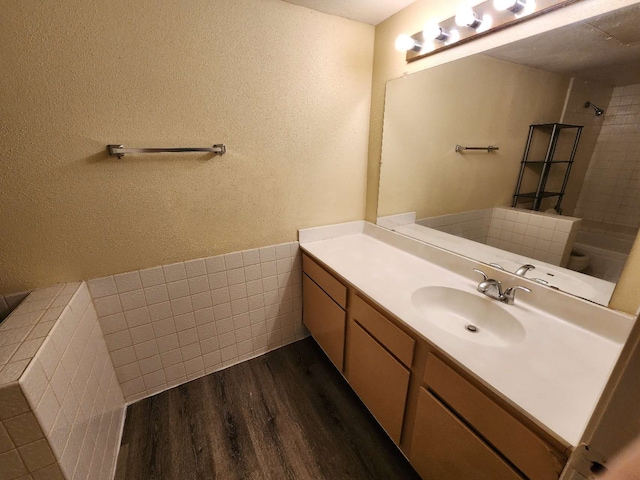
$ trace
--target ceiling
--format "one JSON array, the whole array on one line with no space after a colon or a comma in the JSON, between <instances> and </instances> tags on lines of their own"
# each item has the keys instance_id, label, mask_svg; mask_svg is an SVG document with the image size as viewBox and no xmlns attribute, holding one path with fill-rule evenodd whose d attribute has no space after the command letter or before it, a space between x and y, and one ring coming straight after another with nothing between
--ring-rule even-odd
<instances>
[{"instance_id":1,"label":"ceiling","mask_svg":"<svg viewBox=\"0 0 640 480\"><path fill-rule=\"evenodd\" d=\"M640 83L640 3L628 7L506 45L487 52L491 56L545 70L573 76L577 76L601 83L616 86ZM321 12L375 25L383 21L414 2L414 0L282 0L290 3L306 7Z\"/></svg>"},{"instance_id":2,"label":"ceiling","mask_svg":"<svg viewBox=\"0 0 640 480\"><path fill-rule=\"evenodd\" d=\"M553 72L570 75L614 86L634 84L640 83L640 4L624 8L501 47L487 52L491 56L505 60Z\"/></svg>"},{"instance_id":3,"label":"ceiling","mask_svg":"<svg viewBox=\"0 0 640 480\"><path fill-rule=\"evenodd\" d=\"M282 0L286 2L302 6L321 12L346 18L373 25L376 25L414 2L416 0Z\"/></svg>"}]
</instances>

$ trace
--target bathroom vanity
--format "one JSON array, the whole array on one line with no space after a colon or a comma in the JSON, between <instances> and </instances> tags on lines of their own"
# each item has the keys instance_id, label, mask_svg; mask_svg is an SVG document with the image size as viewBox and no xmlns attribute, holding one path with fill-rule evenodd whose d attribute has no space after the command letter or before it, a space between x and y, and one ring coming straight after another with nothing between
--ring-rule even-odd
<instances>
[{"instance_id":1,"label":"bathroom vanity","mask_svg":"<svg viewBox=\"0 0 640 480\"><path fill-rule=\"evenodd\" d=\"M632 317L526 282L532 292L518 292L514 305L506 305L477 292L476 286L483 278L473 270L479 268L508 287L517 285L523 279L361 221L337 226L302 230L304 323L336 367L423 478L559 479L569 458L579 442L634 322Z\"/></svg>"}]
</instances>

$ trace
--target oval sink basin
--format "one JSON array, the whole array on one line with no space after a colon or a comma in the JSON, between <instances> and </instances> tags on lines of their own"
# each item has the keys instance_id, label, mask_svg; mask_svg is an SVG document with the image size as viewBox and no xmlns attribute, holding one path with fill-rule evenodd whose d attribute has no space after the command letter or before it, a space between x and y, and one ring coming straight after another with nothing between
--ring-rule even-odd
<instances>
[{"instance_id":1,"label":"oval sink basin","mask_svg":"<svg viewBox=\"0 0 640 480\"><path fill-rule=\"evenodd\" d=\"M521 323L494 300L478 296L468 292L446 287L433 286L421 288L412 293L411 299L413 306L422 315L425 320L442 329L456 336L469 341L491 346L506 346L522 342L526 335L525 330Z\"/></svg>"}]
</instances>

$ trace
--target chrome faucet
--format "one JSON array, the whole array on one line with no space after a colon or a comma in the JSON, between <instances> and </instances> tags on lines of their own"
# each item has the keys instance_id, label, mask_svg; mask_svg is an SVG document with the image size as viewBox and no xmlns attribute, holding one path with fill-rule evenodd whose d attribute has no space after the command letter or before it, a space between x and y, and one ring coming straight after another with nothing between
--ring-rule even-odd
<instances>
[{"instance_id":1,"label":"chrome faucet","mask_svg":"<svg viewBox=\"0 0 640 480\"><path fill-rule=\"evenodd\" d=\"M524 277L529 270L534 270L536 267L533 265L529 264L525 264L518 268L515 272L516 275ZM489 266L496 268L503 271L507 271L504 267L499 264L495 263L489 263Z\"/></svg>"},{"instance_id":2,"label":"chrome faucet","mask_svg":"<svg viewBox=\"0 0 640 480\"><path fill-rule=\"evenodd\" d=\"M478 284L477 289L479 292L492 298L509 305L513 305L515 301L515 295L517 290L521 290L530 293L531 291L529 288L521 286L516 286L510 287L503 291L501 282L497 280L489 278L482 270L474 269L474 272L480 273L483 277L483 281Z\"/></svg>"},{"instance_id":3,"label":"chrome faucet","mask_svg":"<svg viewBox=\"0 0 640 480\"><path fill-rule=\"evenodd\" d=\"M488 278L488 276L482 271L478 269L474 269L475 272L479 273L483 276L484 280L478 284L477 289L479 292L484 294L490 297L498 300L502 299L504 295L501 282L497 280Z\"/></svg>"},{"instance_id":4,"label":"chrome faucet","mask_svg":"<svg viewBox=\"0 0 640 480\"><path fill-rule=\"evenodd\" d=\"M503 299L501 301L509 305L513 305L515 301L515 295L517 290L521 290L530 294L531 290L529 288L521 286L514 286L506 289L503 295Z\"/></svg>"},{"instance_id":5,"label":"chrome faucet","mask_svg":"<svg viewBox=\"0 0 640 480\"><path fill-rule=\"evenodd\" d=\"M525 264L517 269L515 273L516 275L524 277L529 270L534 270L536 267L533 265L529 264Z\"/></svg>"}]
</instances>

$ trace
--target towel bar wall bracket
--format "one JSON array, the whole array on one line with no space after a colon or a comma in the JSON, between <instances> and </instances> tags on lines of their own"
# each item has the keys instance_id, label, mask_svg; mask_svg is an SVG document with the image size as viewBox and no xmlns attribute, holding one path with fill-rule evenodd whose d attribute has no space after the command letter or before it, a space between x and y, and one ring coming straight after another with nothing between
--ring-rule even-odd
<instances>
[{"instance_id":1,"label":"towel bar wall bracket","mask_svg":"<svg viewBox=\"0 0 640 480\"><path fill-rule=\"evenodd\" d=\"M456 145L455 150L455 151L459 153L466 150L480 150L490 152L499 150L499 147L490 145L491 146L483 147L473 147L460 145Z\"/></svg>"},{"instance_id":2,"label":"towel bar wall bracket","mask_svg":"<svg viewBox=\"0 0 640 480\"><path fill-rule=\"evenodd\" d=\"M115 144L111 145L106 145L110 156L115 156L121 159L125 154L148 153L172 153L195 152L209 152L215 155L224 155L226 152L226 146L223 144L215 144L211 147L200 148L196 147L172 148L128 148L123 145L118 145Z\"/></svg>"}]
</instances>

